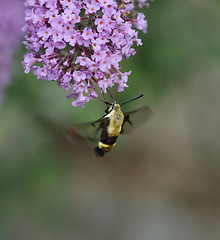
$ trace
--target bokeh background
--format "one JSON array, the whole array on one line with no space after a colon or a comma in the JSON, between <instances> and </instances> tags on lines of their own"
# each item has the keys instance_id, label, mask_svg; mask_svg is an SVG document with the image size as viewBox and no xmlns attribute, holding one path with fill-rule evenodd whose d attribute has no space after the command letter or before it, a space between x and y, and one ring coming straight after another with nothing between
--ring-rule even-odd
<instances>
[{"instance_id":1,"label":"bokeh background","mask_svg":"<svg viewBox=\"0 0 220 240\"><path fill-rule=\"evenodd\" d=\"M123 71L133 70L128 83L130 87L122 93L111 92L120 103L144 93L145 97L123 107L125 111L147 104L151 107L154 113L149 121L142 127L134 131L129 135L120 137L115 148L103 158L99 159L93 153L93 145L76 142L69 143L64 136L62 130L74 123L95 120L102 116L106 106L98 100L93 100L82 108L73 108L70 101L65 98L65 91L52 82L47 83L31 74L24 74L21 64L25 51L24 47L19 47L14 55L13 74L11 83L5 91L4 101L0 108L0 239L27 240L32 239L51 240L135 240L216 240L220 239L220 84L220 0L193 0L189 1L173 0L156 0L146 12L149 26L147 35L142 34L143 46L137 48L137 54L122 63Z\"/></svg>"}]
</instances>

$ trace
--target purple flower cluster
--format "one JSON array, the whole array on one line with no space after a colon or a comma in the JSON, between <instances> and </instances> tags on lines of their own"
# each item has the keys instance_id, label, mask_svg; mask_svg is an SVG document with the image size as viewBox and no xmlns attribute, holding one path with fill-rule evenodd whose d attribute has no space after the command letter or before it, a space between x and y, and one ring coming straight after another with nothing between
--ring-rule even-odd
<instances>
[{"instance_id":1,"label":"purple flower cluster","mask_svg":"<svg viewBox=\"0 0 220 240\"><path fill-rule=\"evenodd\" d=\"M24 34L22 33L21 29L24 24L24 13L25 9L23 0L8 0L6 1L1 1L0 10L1 21L0 22L0 103L2 102L4 90L5 88L10 82L12 72L13 54L15 50L19 43L21 43L21 38Z\"/></svg>"},{"instance_id":2,"label":"purple flower cluster","mask_svg":"<svg viewBox=\"0 0 220 240\"><path fill-rule=\"evenodd\" d=\"M146 32L147 24L143 13L137 13L134 9L148 5L148 0L69 0L26 0L27 10L25 15L26 25L23 30L27 31L25 44L28 51L24 57L23 66L27 74L32 68L34 75L47 81L54 80L69 93L67 97L74 98L72 105L83 107L84 103L97 96L97 88L104 92L116 83L118 84L118 91L123 91L127 84L128 76L132 71L121 73L119 63L123 57L127 58L136 53L132 46L135 41L139 45L143 44L138 37L138 33L135 28Z\"/></svg>"}]
</instances>

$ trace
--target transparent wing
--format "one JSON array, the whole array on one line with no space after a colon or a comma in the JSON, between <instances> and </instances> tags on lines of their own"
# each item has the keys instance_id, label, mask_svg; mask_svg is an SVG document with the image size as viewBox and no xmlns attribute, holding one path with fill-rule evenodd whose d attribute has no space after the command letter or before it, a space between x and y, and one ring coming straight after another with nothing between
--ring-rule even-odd
<instances>
[{"instance_id":1,"label":"transparent wing","mask_svg":"<svg viewBox=\"0 0 220 240\"><path fill-rule=\"evenodd\" d=\"M66 131L65 132L66 137L71 141L82 140L88 140L94 142L98 142L100 138L100 136L101 130L102 130L106 120L105 118L102 118L98 120L93 122L84 123L76 124L72 126Z\"/></svg>"},{"instance_id":2,"label":"transparent wing","mask_svg":"<svg viewBox=\"0 0 220 240\"><path fill-rule=\"evenodd\" d=\"M141 107L132 111L126 112L124 114L124 121L122 125L122 129L120 133L122 134L126 134L130 133L133 129L138 127L142 125L148 119L152 113L151 109L147 106L142 106L144 107Z\"/></svg>"}]
</instances>

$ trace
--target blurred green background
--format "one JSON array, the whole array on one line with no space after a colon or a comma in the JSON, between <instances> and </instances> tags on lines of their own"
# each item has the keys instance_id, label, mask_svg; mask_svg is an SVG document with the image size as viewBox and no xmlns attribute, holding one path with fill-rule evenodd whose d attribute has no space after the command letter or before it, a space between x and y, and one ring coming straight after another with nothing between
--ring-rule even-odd
<instances>
[{"instance_id":1,"label":"blurred green background","mask_svg":"<svg viewBox=\"0 0 220 240\"><path fill-rule=\"evenodd\" d=\"M129 87L122 93L112 92L119 103L125 101L144 93L146 97L126 105L123 110L129 110L147 104L152 108L154 114L146 125L126 136L120 136L116 147L102 159L94 157L92 145L68 142L61 131L74 123L96 120L103 115L105 108L104 104L98 100L93 100L82 108L73 108L70 100L65 99L65 91L52 82L48 83L36 78L33 74L24 74L21 64L25 48L19 49L15 55L12 84L7 88L4 102L0 110L0 239L19 240L39 239L44 240L56 239L97 240L182 240L216 240L220 239L220 97L220 0L195 0L188 1L172 0L156 0L146 12L149 26L147 35L141 34L144 45L137 48L137 54L122 63L122 71L133 70L129 80Z\"/></svg>"}]
</instances>

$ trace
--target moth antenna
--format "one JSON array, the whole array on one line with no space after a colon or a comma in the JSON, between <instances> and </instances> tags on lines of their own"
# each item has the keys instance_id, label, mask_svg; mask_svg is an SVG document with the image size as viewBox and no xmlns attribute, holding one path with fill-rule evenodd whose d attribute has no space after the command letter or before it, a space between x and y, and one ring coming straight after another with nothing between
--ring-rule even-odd
<instances>
[{"instance_id":1,"label":"moth antenna","mask_svg":"<svg viewBox=\"0 0 220 240\"><path fill-rule=\"evenodd\" d=\"M102 95L104 99L104 101L106 101L105 94L104 96L104 92L105 91L101 90Z\"/></svg>"},{"instance_id":2,"label":"moth antenna","mask_svg":"<svg viewBox=\"0 0 220 240\"><path fill-rule=\"evenodd\" d=\"M103 102L107 105L111 105L112 104L108 102L104 99L103 101L98 95L98 99Z\"/></svg>"},{"instance_id":3,"label":"moth antenna","mask_svg":"<svg viewBox=\"0 0 220 240\"><path fill-rule=\"evenodd\" d=\"M119 105L121 106L135 100L140 98L144 96L144 94L141 94L141 95L132 99L121 104Z\"/></svg>"},{"instance_id":4,"label":"moth antenna","mask_svg":"<svg viewBox=\"0 0 220 240\"><path fill-rule=\"evenodd\" d=\"M114 103L114 101L115 101L110 91L107 89L108 92Z\"/></svg>"}]
</instances>

